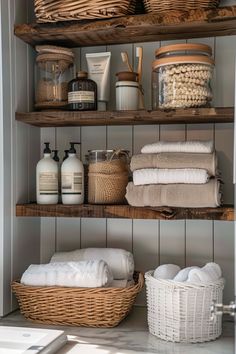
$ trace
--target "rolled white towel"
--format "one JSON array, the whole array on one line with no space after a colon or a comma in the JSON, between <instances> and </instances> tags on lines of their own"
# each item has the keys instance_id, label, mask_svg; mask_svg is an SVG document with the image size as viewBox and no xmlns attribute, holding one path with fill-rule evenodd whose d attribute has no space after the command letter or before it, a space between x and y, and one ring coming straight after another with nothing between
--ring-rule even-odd
<instances>
[{"instance_id":1,"label":"rolled white towel","mask_svg":"<svg viewBox=\"0 0 236 354\"><path fill-rule=\"evenodd\" d=\"M109 287L124 288L131 286L135 285L134 284L134 280L133 279L131 280L113 280L109 285Z\"/></svg>"},{"instance_id":2,"label":"rolled white towel","mask_svg":"<svg viewBox=\"0 0 236 354\"><path fill-rule=\"evenodd\" d=\"M201 269L206 272L210 275L210 276L213 282L221 278L222 276L222 271L220 267L217 263L211 262L209 263L208 263Z\"/></svg>"},{"instance_id":3,"label":"rolled white towel","mask_svg":"<svg viewBox=\"0 0 236 354\"><path fill-rule=\"evenodd\" d=\"M141 153L153 153L170 152L174 152L193 153L212 153L213 151L213 141L186 141L176 142L164 141L160 141L155 143L146 145L141 149Z\"/></svg>"},{"instance_id":4,"label":"rolled white towel","mask_svg":"<svg viewBox=\"0 0 236 354\"><path fill-rule=\"evenodd\" d=\"M133 181L134 185L162 184L184 183L191 184L204 184L208 182L209 176L206 170L202 169L141 169L133 172Z\"/></svg>"},{"instance_id":5,"label":"rolled white towel","mask_svg":"<svg viewBox=\"0 0 236 354\"><path fill-rule=\"evenodd\" d=\"M100 287L109 286L113 279L111 272L107 264L102 260L96 260L92 261L70 262L62 262L45 264L37 265L30 265L26 271L23 274L21 278L21 283L25 285L34 286L54 286L77 287Z\"/></svg>"},{"instance_id":6,"label":"rolled white towel","mask_svg":"<svg viewBox=\"0 0 236 354\"><path fill-rule=\"evenodd\" d=\"M187 267L183 269L180 270L174 278L173 280L179 282L183 282L187 281L189 274L189 272L193 269L200 269L199 267L193 266L191 267Z\"/></svg>"},{"instance_id":7,"label":"rolled white towel","mask_svg":"<svg viewBox=\"0 0 236 354\"><path fill-rule=\"evenodd\" d=\"M212 282L212 279L210 275L205 271L201 269L192 269L189 273L188 277L187 282L196 283L208 283Z\"/></svg>"},{"instance_id":8,"label":"rolled white towel","mask_svg":"<svg viewBox=\"0 0 236 354\"><path fill-rule=\"evenodd\" d=\"M61 252L55 253L52 257L50 262L82 261L89 260L104 260L108 265L112 272L114 279L119 280L130 280L133 278L134 268L134 261L133 254L127 251L122 249L108 248L88 248L84 249L80 249L69 252Z\"/></svg>"},{"instance_id":9,"label":"rolled white towel","mask_svg":"<svg viewBox=\"0 0 236 354\"><path fill-rule=\"evenodd\" d=\"M170 280L174 278L180 270L180 267L176 265L172 264L166 264L158 266L154 272L154 278L159 279L168 279Z\"/></svg>"}]
</instances>

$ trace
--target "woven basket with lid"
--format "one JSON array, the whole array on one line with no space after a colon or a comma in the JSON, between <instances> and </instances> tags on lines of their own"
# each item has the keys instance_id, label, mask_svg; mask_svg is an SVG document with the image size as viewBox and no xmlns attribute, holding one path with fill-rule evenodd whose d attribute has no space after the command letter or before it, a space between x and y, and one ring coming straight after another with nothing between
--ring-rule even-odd
<instances>
[{"instance_id":1,"label":"woven basket with lid","mask_svg":"<svg viewBox=\"0 0 236 354\"><path fill-rule=\"evenodd\" d=\"M220 2L220 0L186 0L188 1L182 0L144 0L144 4L146 12L151 13L149 12L156 13L160 13L172 11L187 11L200 9L215 8L219 6Z\"/></svg>"}]
</instances>

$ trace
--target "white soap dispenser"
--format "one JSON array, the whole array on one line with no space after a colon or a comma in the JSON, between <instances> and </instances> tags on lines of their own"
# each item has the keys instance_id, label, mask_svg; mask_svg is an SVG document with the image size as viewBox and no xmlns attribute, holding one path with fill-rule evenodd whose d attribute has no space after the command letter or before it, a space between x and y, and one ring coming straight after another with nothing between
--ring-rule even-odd
<instances>
[{"instance_id":1,"label":"white soap dispenser","mask_svg":"<svg viewBox=\"0 0 236 354\"><path fill-rule=\"evenodd\" d=\"M44 156L38 163L36 169L36 178L37 200L37 204L58 204L58 163L51 158L51 151L49 147L49 143L45 143Z\"/></svg>"},{"instance_id":2,"label":"white soap dispenser","mask_svg":"<svg viewBox=\"0 0 236 354\"><path fill-rule=\"evenodd\" d=\"M62 188L61 186L62 202L64 204L84 204L84 170L83 163L78 159L76 155L76 151L74 145L79 143L70 142L71 147L68 153L68 158L66 158L62 164L61 169L61 180Z\"/></svg>"}]
</instances>

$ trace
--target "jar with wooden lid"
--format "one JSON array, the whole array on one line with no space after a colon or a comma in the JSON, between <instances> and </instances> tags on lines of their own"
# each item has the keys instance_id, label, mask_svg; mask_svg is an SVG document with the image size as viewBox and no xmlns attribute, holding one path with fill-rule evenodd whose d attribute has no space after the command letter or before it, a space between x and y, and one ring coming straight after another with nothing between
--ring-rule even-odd
<instances>
[{"instance_id":1,"label":"jar with wooden lid","mask_svg":"<svg viewBox=\"0 0 236 354\"><path fill-rule=\"evenodd\" d=\"M74 76L74 54L71 49L66 48L48 45L50 46L37 46L36 49L38 52L36 59L36 68L35 99L35 107L39 109L56 108L63 108L67 106L68 94L68 83Z\"/></svg>"},{"instance_id":2,"label":"jar with wooden lid","mask_svg":"<svg viewBox=\"0 0 236 354\"><path fill-rule=\"evenodd\" d=\"M126 187L128 183L129 173L129 152L125 150L117 149L119 150L89 150L89 160L88 183L88 202L91 204L123 204L125 201Z\"/></svg>"},{"instance_id":3,"label":"jar with wooden lid","mask_svg":"<svg viewBox=\"0 0 236 354\"><path fill-rule=\"evenodd\" d=\"M177 44L162 47L156 50L156 59L152 65L152 87L153 109L167 109L184 108L205 107L209 106L213 96L211 85L211 82L213 77L214 61L212 57L212 50L209 46L202 44Z\"/></svg>"}]
</instances>

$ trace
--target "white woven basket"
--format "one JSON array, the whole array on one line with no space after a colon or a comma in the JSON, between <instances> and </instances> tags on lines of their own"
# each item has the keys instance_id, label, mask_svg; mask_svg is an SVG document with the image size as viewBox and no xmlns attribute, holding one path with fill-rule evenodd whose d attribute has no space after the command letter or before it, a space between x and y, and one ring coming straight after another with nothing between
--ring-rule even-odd
<instances>
[{"instance_id":1,"label":"white woven basket","mask_svg":"<svg viewBox=\"0 0 236 354\"><path fill-rule=\"evenodd\" d=\"M216 282L208 284L196 284L184 282L178 282L171 280L162 280L153 278L153 271L150 271L145 274L147 294L148 314L148 324L150 333L166 341L194 343L199 342L204 342L213 340L220 336L222 331L222 321L219 315L215 322L211 320L210 307L214 299L218 303L222 303L222 299L224 284L223 278Z\"/></svg>"}]
</instances>

